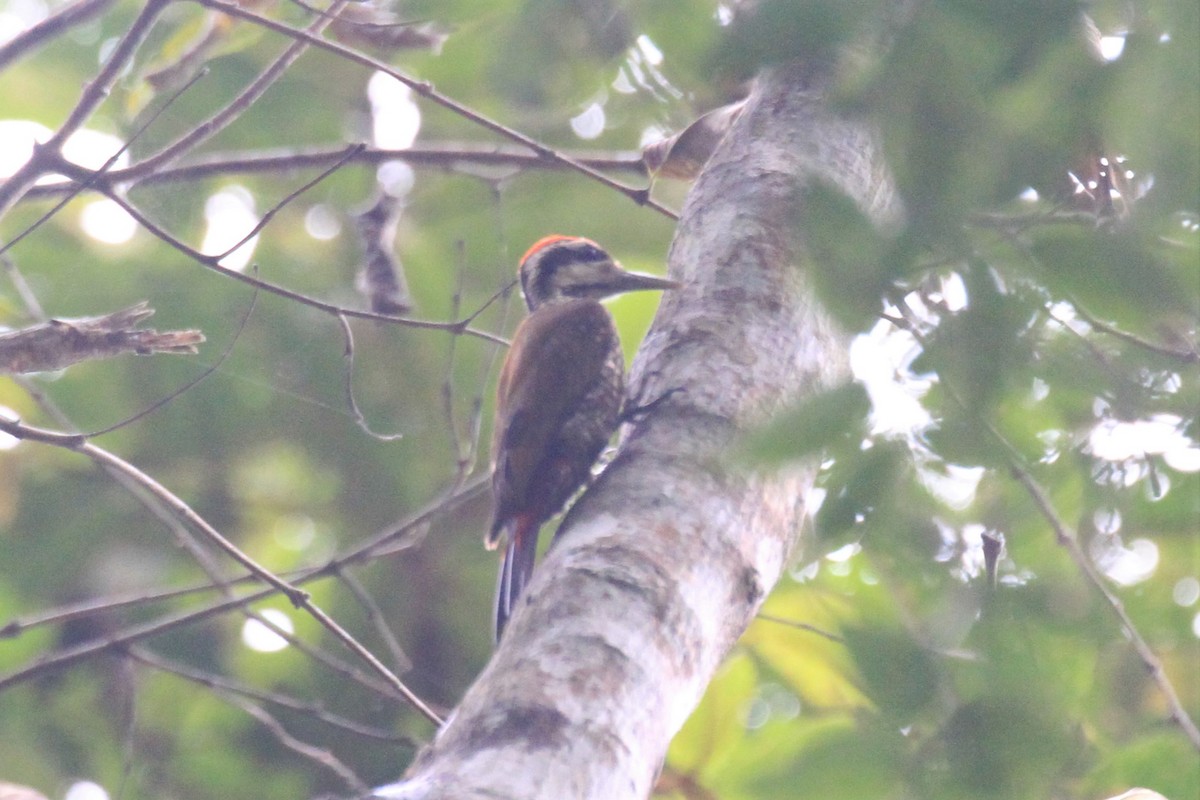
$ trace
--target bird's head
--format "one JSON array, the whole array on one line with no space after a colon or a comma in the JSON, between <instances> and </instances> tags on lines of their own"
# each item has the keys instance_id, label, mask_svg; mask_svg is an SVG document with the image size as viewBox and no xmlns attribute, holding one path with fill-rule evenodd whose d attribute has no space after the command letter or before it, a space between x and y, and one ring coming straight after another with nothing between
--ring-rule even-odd
<instances>
[{"instance_id":1,"label":"bird's head","mask_svg":"<svg viewBox=\"0 0 1200 800\"><path fill-rule=\"evenodd\" d=\"M580 237L555 235L544 237L533 244L520 260L519 275L523 293L530 312L548 303L573 299L590 299L597 300L620 293L638 290L660 290L676 288L680 285L673 281L649 275L624 271L618 263L593 241Z\"/></svg>"}]
</instances>

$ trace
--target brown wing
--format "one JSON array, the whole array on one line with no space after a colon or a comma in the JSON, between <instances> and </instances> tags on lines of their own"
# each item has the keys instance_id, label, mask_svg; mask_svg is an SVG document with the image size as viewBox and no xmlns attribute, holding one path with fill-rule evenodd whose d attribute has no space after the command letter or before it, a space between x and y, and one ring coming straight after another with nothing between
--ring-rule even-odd
<instances>
[{"instance_id":1,"label":"brown wing","mask_svg":"<svg viewBox=\"0 0 1200 800\"><path fill-rule=\"evenodd\" d=\"M581 300L541 307L518 327L500 374L492 443L494 515L491 537L496 537L506 520L519 513L534 513L540 522L557 511L556 496L563 493L563 476L551 473L556 469L552 457L561 446L560 434L576 412L597 394L597 386L611 379L612 355L620 356L615 330L608 312L596 301ZM604 402L614 406L611 413L614 418L620 401L619 362L617 392ZM552 497L539 496L551 483L557 485ZM568 497L582 480L565 490Z\"/></svg>"}]
</instances>

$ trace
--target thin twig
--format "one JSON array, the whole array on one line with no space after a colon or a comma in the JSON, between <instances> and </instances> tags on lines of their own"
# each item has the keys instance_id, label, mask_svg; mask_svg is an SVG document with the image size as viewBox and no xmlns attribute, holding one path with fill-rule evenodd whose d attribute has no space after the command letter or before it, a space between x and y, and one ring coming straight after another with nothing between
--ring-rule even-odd
<instances>
[{"instance_id":1,"label":"thin twig","mask_svg":"<svg viewBox=\"0 0 1200 800\"><path fill-rule=\"evenodd\" d=\"M128 476L151 494L183 524L200 533L253 574L280 592L297 608L304 610L364 661L414 707L436 725L441 725L442 719L366 648L338 623L312 601L308 593L271 572L233 544L183 501L147 474L109 452L92 444L79 434L59 434L34 428L0 418L0 429L18 438L26 438L71 449Z\"/></svg>"},{"instance_id":2,"label":"thin twig","mask_svg":"<svg viewBox=\"0 0 1200 800\"><path fill-rule=\"evenodd\" d=\"M25 307L28 314L34 319L42 323L49 319L29 284L15 264L8 255L0 252L0 262L3 266L21 302Z\"/></svg>"},{"instance_id":3,"label":"thin twig","mask_svg":"<svg viewBox=\"0 0 1200 800\"><path fill-rule=\"evenodd\" d=\"M404 651L381 609L374 599L354 574L348 570L340 569L335 572L338 579L347 587L363 609L369 621L382 639L391 655L395 669L400 675L413 670L413 663Z\"/></svg>"},{"instance_id":4,"label":"thin twig","mask_svg":"<svg viewBox=\"0 0 1200 800\"><path fill-rule=\"evenodd\" d=\"M29 679L49 670L60 669L94 656L112 651L125 652L130 645L233 611L240 611L257 620L317 661L370 690L390 698L401 700L406 699L391 686L372 679L366 674L327 655L309 648L266 618L248 609L248 605L271 598L276 593L272 587L240 596L226 593L226 599L217 601L200 609L184 612L139 625L128 627L121 631L37 658L31 664L0 677L0 690ZM296 581L307 582L326 577L325 568L316 568L301 573ZM76 609L69 618L102 612L103 607ZM233 582L227 581L220 585L211 584L204 589L225 589ZM247 576L235 582L259 582L256 576ZM53 621L48 619L38 619L35 623ZM153 602L163 597L148 598Z\"/></svg>"},{"instance_id":5,"label":"thin twig","mask_svg":"<svg viewBox=\"0 0 1200 800\"><path fill-rule=\"evenodd\" d=\"M220 0L194 0L199 4L251 22L297 40L338 55L350 61L387 74L410 88L417 94L490 131L530 149L540 158L562 164L622 194L640 205L648 207L674 220L678 219L677 213L663 206L651 198L648 189L631 187L614 180L587 166L563 155L536 140L502 124L440 93L428 82L415 79L382 62L339 44L268 18L240 6Z\"/></svg>"},{"instance_id":6,"label":"thin twig","mask_svg":"<svg viewBox=\"0 0 1200 800\"><path fill-rule=\"evenodd\" d=\"M1 256L52 218L76 196L87 189L103 182L105 176L120 158L176 101L208 72L204 68L177 90L139 126L129 138L96 170L87 170L66 160L59 151L46 150L40 155L45 159L44 170L50 172L57 171L69 179L68 189L60 201L0 248Z\"/></svg>"},{"instance_id":7,"label":"thin twig","mask_svg":"<svg viewBox=\"0 0 1200 800\"><path fill-rule=\"evenodd\" d=\"M68 623L100 614L107 614L127 607L140 608L151 604L178 599L201 593L207 594L222 588L211 581L187 587L125 593L105 598L95 598L54 608L25 618L15 617L0 627L0 639L15 638L31 630L47 625ZM258 583L257 578L251 575L226 580L225 586L230 587L246 583ZM289 577L309 574L305 571L294 571Z\"/></svg>"},{"instance_id":8,"label":"thin twig","mask_svg":"<svg viewBox=\"0 0 1200 800\"><path fill-rule=\"evenodd\" d=\"M974 411L953 385L942 375L942 385L948 396L966 412L972 414L987 433L1000 447L1013 477L1024 488L1055 533L1058 544L1066 550L1086 579L1101 596L1118 621L1123 633L1130 641L1167 703L1171 717L1180 727L1196 749L1200 751L1200 731L1183 706L1159 659L1140 632L1117 596L1105 585L1103 577L1080 547L1073 531L1063 522L1043 489L1023 466L1024 459L1020 453L992 423ZM924 347L927 338L916 328L910 331ZM913 311L902 303L899 307L906 316Z\"/></svg>"},{"instance_id":9,"label":"thin twig","mask_svg":"<svg viewBox=\"0 0 1200 800\"><path fill-rule=\"evenodd\" d=\"M1074 532L1060 518L1043 488L1024 468L1011 460L1009 466L1012 475L1023 487L1054 531L1058 544L1066 550L1078 568L1103 597L1164 697L1172 719L1178 724L1196 749L1200 752L1200 731L1185 709L1164 669L1161 661L1140 632L1119 598L1105 585L1103 577L1082 549Z\"/></svg>"},{"instance_id":10,"label":"thin twig","mask_svg":"<svg viewBox=\"0 0 1200 800\"><path fill-rule=\"evenodd\" d=\"M108 59L92 81L87 84L63 125L43 144L35 146L33 156L5 181L0 183L0 218L4 215L45 172L61 161L62 146L70 135L76 131L107 96L129 60L148 35L156 19L169 4L171 0L149 0L114 47Z\"/></svg>"},{"instance_id":11,"label":"thin twig","mask_svg":"<svg viewBox=\"0 0 1200 800\"><path fill-rule=\"evenodd\" d=\"M293 37L293 42L231 101L208 119L193 127L185 134L155 154L143 160L147 169L153 170L175 160L224 129L253 105L308 48L309 42L301 37ZM320 41L316 36L332 23L330 19L318 18L305 30L299 32ZM327 12L335 15L347 5L350 0L334 0Z\"/></svg>"},{"instance_id":12,"label":"thin twig","mask_svg":"<svg viewBox=\"0 0 1200 800\"><path fill-rule=\"evenodd\" d=\"M259 705L221 688L213 687L214 693L256 719L273 734L283 746L336 774L357 797L370 791L368 785L328 749L309 744L293 736L281 722Z\"/></svg>"},{"instance_id":13,"label":"thin twig","mask_svg":"<svg viewBox=\"0 0 1200 800\"><path fill-rule=\"evenodd\" d=\"M404 438L402 433L384 434L372 430L356 401L353 384L355 349L352 329L344 314L337 314L336 318L341 326L344 342L343 358L344 366L343 375L344 395L351 417L359 428L370 437L385 442L394 441ZM456 340L457 336L451 339Z\"/></svg>"},{"instance_id":14,"label":"thin twig","mask_svg":"<svg viewBox=\"0 0 1200 800\"><path fill-rule=\"evenodd\" d=\"M64 33L72 27L82 24L104 12L116 0L77 0L77 2L65 6L21 32L0 46L0 70L5 69L9 64L23 56L28 52L46 45L50 40Z\"/></svg>"},{"instance_id":15,"label":"thin twig","mask_svg":"<svg viewBox=\"0 0 1200 800\"><path fill-rule=\"evenodd\" d=\"M157 224L126 199L115 194L107 194L124 209L148 232L203 266L225 276L272 294L292 300L335 316L341 315L352 318L364 319L416 328L468 335L499 343L508 343L502 337L470 327L467 322L436 322L381 314L338 306L266 281L219 264L219 257L206 255L184 243Z\"/></svg>"},{"instance_id":16,"label":"thin twig","mask_svg":"<svg viewBox=\"0 0 1200 800\"><path fill-rule=\"evenodd\" d=\"M196 376L165 396L160 398L136 413L118 422L101 429L85 434L90 438L98 437L128 426L149 415L171 402L198 385L221 367L231 354L242 334L257 304L259 293L255 292L235 331L224 349L213 363Z\"/></svg>"},{"instance_id":17,"label":"thin twig","mask_svg":"<svg viewBox=\"0 0 1200 800\"><path fill-rule=\"evenodd\" d=\"M272 587L239 597L235 597L215 602L200 609L189 611L128 627L121 631L40 656L31 663L0 677L0 691L50 670L62 668L102 653L125 650L131 644L169 632L183 626L191 625L213 618L251 603L271 597L276 592Z\"/></svg>"},{"instance_id":18,"label":"thin twig","mask_svg":"<svg viewBox=\"0 0 1200 800\"><path fill-rule=\"evenodd\" d=\"M455 452L456 464L456 481L461 481L467 473L464 458L464 445L459 431L454 399L454 374L456 361L458 337L450 337L445 369L441 389L442 410ZM451 300L451 316L456 319L460 316L465 273L466 267L465 244L461 239L455 243L456 265L456 285Z\"/></svg>"},{"instance_id":19,"label":"thin twig","mask_svg":"<svg viewBox=\"0 0 1200 800\"><path fill-rule=\"evenodd\" d=\"M121 658L118 668L126 689L121 693L123 702L121 709L122 713L121 726L123 734L121 776L116 788L115 799L120 800L126 796L125 791L134 769L137 744L137 712L138 692L133 688L134 668L127 658Z\"/></svg>"},{"instance_id":20,"label":"thin twig","mask_svg":"<svg viewBox=\"0 0 1200 800\"><path fill-rule=\"evenodd\" d=\"M199 670L179 662L167 659L140 646L132 646L127 651L130 658L151 667L205 687L217 689L274 705L307 715L327 725L367 739L393 744L401 744L415 747L418 743L410 737L367 726L327 710L321 704L300 700L278 692L262 690L217 674Z\"/></svg>"},{"instance_id":21,"label":"thin twig","mask_svg":"<svg viewBox=\"0 0 1200 800\"><path fill-rule=\"evenodd\" d=\"M831 633L813 625L768 614L763 613L759 613L757 618L766 621L809 632L837 643L844 643L844 638L836 634Z\"/></svg>"},{"instance_id":22,"label":"thin twig","mask_svg":"<svg viewBox=\"0 0 1200 800\"><path fill-rule=\"evenodd\" d=\"M213 257L218 261L223 260L240 248L260 233L274 218L280 211L298 197L317 185L342 167L362 146L358 145L347 149L344 157L328 167L313 178L287 194L266 212L247 234L224 252Z\"/></svg>"},{"instance_id":23,"label":"thin twig","mask_svg":"<svg viewBox=\"0 0 1200 800\"><path fill-rule=\"evenodd\" d=\"M460 456L459 482L464 481L476 462L480 448L483 419L483 393L502 351L500 347L491 347L487 358L480 368L479 376L476 384L479 388L472 400L470 420L465 438L467 445L466 452ZM490 298L482 307L468 318L473 319L499 297L503 297L500 326L502 330L506 327L511 307L512 289L515 285L514 281L509 283Z\"/></svg>"},{"instance_id":24,"label":"thin twig","mask_svg":"<svg viewBox=\"0 0 1200 800\"><path fill-rule=\"evenodd\" d=\"M1117 328L1098 319L1075 302L1071 303L1078 315L1083 319L1094 329L1101 332L1153 353L1190 364L1200 363L1200 349L1193 345L1190 349L1185 350L1173 348L1151 342L1136 335Z\"/></svg>"},{"instance_id":25,"label":"thin twig","mask_svg":"<svg viewBox=\"0 0 1200 800\"><path fill-rule=\"evenodd\" d=\"M1050 208L1021 213L976 212L967 216L967 224L974 227L997 230L1010 234L1021 232L1040 225L1061 224L1079 225L1094 228L1102 219L1092 212L1066 210L1065 204L1060 204Z\"/></svg>"},{"instance_id":26,"label":"thin twig","mask_svg":"<svg viewBox=\"0 0 1200 800\"><path fill-rule=\"evenodd\" d=\"M322 168L343 159L350 163L373 166L393 161L451 171L465 165L492 167L507 166L522 170L566 169L562 162L549 162L525 149L507 145L464 143L428 143L400 150L360 145L343 145L247 152L219 153L189 157L177 165L161 168L157 165L140 162L118 169L111 169L93 182L94 186L144 186L168 183L190 182L234 175L279 174L293 171ZM598 170L644 174L640 155L635 151L602 152L598 151L573 151L564 155L569 159ZM37 184L25 193L24 200L35 200L58 196L73 190L75 182L69 179Z\"/></svg>"}]
</instances>

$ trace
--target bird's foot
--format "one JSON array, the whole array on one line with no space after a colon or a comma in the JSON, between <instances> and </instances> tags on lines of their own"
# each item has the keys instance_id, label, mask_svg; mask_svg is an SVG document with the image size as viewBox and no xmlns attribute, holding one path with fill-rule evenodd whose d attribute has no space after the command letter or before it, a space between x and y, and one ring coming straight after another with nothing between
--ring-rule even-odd
<instances>
[{"instance_id":1,"label":"bird's foot","mask_svg":"<svg viewBox=\"0 0 1200 800\"><path fill-rule=\"evenodd\" d=\"M677 393L686 393L686 387L675 387L668 390L653 400L647 403L628 406L623 410L619 418L619 424L625 424L632 423L640 420L653 411Z\"/></svg>"}]
</instances>

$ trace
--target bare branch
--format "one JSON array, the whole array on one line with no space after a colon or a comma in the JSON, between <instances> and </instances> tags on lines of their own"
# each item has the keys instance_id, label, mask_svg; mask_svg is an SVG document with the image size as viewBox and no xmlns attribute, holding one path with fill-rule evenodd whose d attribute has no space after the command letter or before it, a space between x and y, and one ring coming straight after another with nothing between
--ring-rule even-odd
<instances>
[{"instance_id":1,"label":"bare branch","mask_svg":"<svg viewBox=\"0 0 1200 800\"><path fill-rule=\"evenodd\" d=\"M0 677L0 690L53 669L59 669L106 652L125 649L128 645L209 619L270 597L276 593L274 586L238 597L229 597L197 610L183 612L147 623L137 625L98 640L90 641L36 659L33 663ZM423 510L375 535L324 565L297 572L290 582L297 586L328 576L348 566L407 549L422 537L432 520L483 494L489 484L487 476L481 476L433 501ZM58 434L31 428L0 416L0 430L14 436L69 447L80 447L87 441L83 436ZM10 623L2 630L5 635L17 635L25 629L51 620L40 619L29 623ZM61 613L70 618L104 610L104 606L68 608ZM392 686L380 685L390 695L405 697ZM258 576L244 576L226 584L248 580ZM137 602L130 598L117 601L123 604ZM151 600L163 597L151 596Z\"/></svg>"},{"instance_id":2,"label":"bare branch","mask_svg":"<svg viewBox=\"0 0 1200 800\"><path fill-rule=\"evenodd\" d=\"M245 583L257 582L256 577L248 575L226 581L223 587L209 582L192 586L153 591L130 592L104 598L95 598L54 608L25 618L15 617L0 627L0 639L15 638L38 627L55 624L63 624L101 614L109 613L125 608L136 608L202 593L207 593ZM306 571L297 574L305 575Z\"/></svg>"},{"instance_id":3,"label":"bare branch","mask_svg":"<svg viewBox=\"0 0 1200 800\"><path fill-rule=\"evenodd\" d=\"M72 27L83 23L103 13L116 0L78 0L73 3L60 9L53 14L26 29L0 47L0 70L4 69L11 63L20 58L30 51L43 46L52 39L64 33Z\"/></svg>"},{"instance_id":4,"label":"bare branch","mask_svg":"<svg viewBox=\"0 0 1200 800\"><path fill-rule=\"evenodd\" d=\"M364 673L308 647L266 619L246 609L249 605L272 597L276 592L273 587L240 596L227 595L225 599L194 610L182 612L139 625L131 626L106 636L39 657L30 664L0 677L0 690L53 670L60 669L101 654L117 651L124 652L130 645L234 611L250 614L272 630L336 673L386 697L402 701L406 699L391 686L372 679ZM63 621L105 611L108 606L98 605L90 608L80 607L40 618L21 626L13 632L14 636L38 624ZM325 568L315 568L300 573L296 581L302 583L328 576ZM209 585L206 589L227 589L231 582L226 582L224 586ZM258 581L256 576L247 576L238 582ZM164 599L166 594L148 598L152 600ZM11 624L4 629L5 634L15 626Z\"/></svg>"},{"instance_id":5,"label":"bare branch","mask_svg":"<svg viewBox=\"0 0 1200 800\"><path fill-rule=\"evenodd\" d=\"M261 233L280 211L298 197L317 185L342 167L362 146L347 148L344 158L340 159L322 171L316 176L290 192L264 213L257 223L239 240L223 252L211 257L218 262L226 258Z\"/></svg>"},{"instance_id":6,"label":"bare branch","mask_svg":"<svg viewBox=\"0 0 1200 800\"><path fill-rule=\"evenodd\" d=\"M77 130L106 97L130 58L145 39L157 18L169 4L170 0L149 0L124 34L95 78L85 86L84 91L65 122L46 143L36 146L32 157L4 182L0 182L0 218L16 203L40 176L53 169L61 160L61 148L68 137Z\"/></svg>"},{"instance_id":7,"label":"bare branch","mask_svg":"<svg viewBox=\"0 0 1200 800\"><path fill-rule=\"evenodd\" d=\"M403 438L401 433L387 434L379 433L371 429L369 424L358 405L354 393L354 369L355 349L353 332L345 315L338 313L337 318L342 331L344 343L343 355L344 369L344 393L348 409L351 417L362 431L373 438L383 441L394 441Z\"/></svg>"},{"instance_id":8,"label":"bare branch","mask_svg":"<svg viewBox=\"0 0 1200 800\"><path fill-rule=\"evenodd\" d=\"M379 314L360 310L341 307L286 288L221 265L219 256L208 256L191 247L160 226L125 198L115 194L107 195L116 202L150 233L177 250L203 266L225 276L272 294L292 300L335 316L365 319L423 329L444 331L449 333L470 335L498 343L506 343L505 339L490 333L471 328L468 321L452 322L437 322Z\"/></svg>"},{"instance_id":9,"label":"bare branch","mask_svg":"<svg viewBox=\"0 0 1200 800\"><path fill-rule=\"evenodd\" d=\"M425 144L402 150L384 149L360 145L344 145L235 153L218 153L189 157L176 166L161 168L157 165L140 162L121 169L111 169L103 176L91 180L94 187L138 186L196 181L232 175L279 174L302 169L322 169L337 161L367 165L377 165L392 161L452 171L468 166L487 167L510 167L514 169L562 170L567 168L563 163L547 161L523 147L463 143ZM565 154L567 158L595 169L644 175L646 171L637 153L628 152L573 151ZM70 180L38 184L27 191L23 199L32 200L58 196L71 191L76 183Z\"/></svg>"},{"instance_id":10,"label":"bare branch","mask_svg":"<svg viewBox=\"0 0 1200 800\"><path fill-rule=\"evenodd\" d=\"M37 159L43 162L41 169L45 172L58 172L70 181L64 185L66 190L59 201L11 240L0 246L0 255L5 254L21 241L32 234L64 208L75 196L94 185L101 184L105 176L120 158L158 119L170 107L203 76L207 74L207 69L200 71L178 89L140 125L128 139L96 170L90 171L66 160L59 151L44 149L38 152Z\"/></svg>"},{"instance_id":11,"label":"bare branch","mask_svg":"<svg viewBox=\"0 0 1200 800\"><path fill-rule=\"evenodd\" d=\"M134 646L127 651L130 658L154 668L177 676L193 683L275 705L310 716L326 724L367 739L410 746L415 746L416 742L409 737L370 727L331 712L319 704L300 700L276 691L265 691L219 675L195 669L181 663L164 658L142 647Z\"/></svg>"},{"instance_id":12,"label":"bare branch","mask_svg":"<svg viewBox=\"0 0 1200 800\"><path fill-rule=\"evenodd\" d=\"M171 162L221 131L235 120L258 100L266 91L308 48L309 42L300 37L293 37L291 44L239 94L229 103L208 119L195 126L178 139L145 160L146 167L151 170ZM329 18L319 17L302 33L315 39L331 22ZM350 0L334 0L327 11L334 16L347 5Z\"/></svg>"},{"instance_id":13,"label":"bare branch","mask_svg":"<svg viewBox=\"0 0 1200 800\"><path fill-rule=\"evenodd\" d=\"M434 518L478 497L488 488L488 476L479 476L471 482L455 489L405 521L400 522L324 564L281 573L297 586L314 580L342 573L345 568L404 550L411 546ZM16 637L29 630L48 624L60 624L126 607L137 607L258 581L255 576L248 574L228 579L220 586L209 583L187 587L124 594L106 599L95 599L60 607L27 619L13 618L0 629L0 639ZM268 589L256 594L235 598L234 607L247 604L270 596L274 590ZM203 609L200 613L207 615L211 609Z\"/></svg>"},{"instance_id":14,"label":"bare branch","mask_svg":"<svg viewBox=\"0 0 1200 800\"><path fill-rule=\"evenodd\" d=\"M369 57L354 50L276 21L224 0L194 0L202 5L254 23L292 38L336 54L348 60L384 73L403 83L419 95L505 138L529 148L540 158L562 164L622 194L640 205L648 207L672 219L678 219L678 214L651 199L648 188L635 188L622 184L583 164L570 159L536 140L485 116L437 91L429 82L415 79L403 73L386 63Z\"/></svg>"},{"instance_id":15,"label":"bare branch","mask_svg":"<svg viewBox=\"0 0 1200 800\"><path fill-rule=\"evenodd\" d=\"M37 658L32 663L0 676L0 691L49 671L65 667L103 653L125 649L128 645L169 632L177 628L198 623L218 616L243 606L272 596L276 591L272 588L217 602L196 610L191 610L126 628L111 635L81 643ZM0 430L7 431L4 420L0 418Z\"/></svg>"},{"instance_id":16,"label":"bare branch","mask_svg":"<svg viewBox=\"0 0 1200 800\"><path fill-rule=\"evenodd\" d=\"M412 661L403 650L382 609L363 585L350 571L338 569L335 574L356 599L366 614L368 619L388 649L396 671L401 674L411 671L413 667Z\"/></svg>"},{"instance_id":17,"label":"bare branch","mask_svg":"<svg viewBox=\"0 0 1200 800\"><path fill-rule=\"evenodd\" d=\"M1094 329L1149 352L1188 364L1200 363L1200 349L1196 344L1190 343L1186 349L1178 349L1155 343L1101 321L1073 300L1072 305L1076 312Z\"/></svg>"},{"instance_id":18,"label":"bare branch","mask_svg":"<svg viewBox=\"0 0 1200 800\"><path fill-rule=\"evenodd\" d=\"M351 791L358 793L366 792L368 786L328 749L315 746L296 738L275 717L260 706L236 694L217 687L213 687L215 693L256 719L268 729L283 746L325 768L337 775Z\"/></svg>"},{"instance_id":19,"label":"bare branch","mask_svg":"<svg viewBox=\"0 0 1200 800\"><path fill-rule=\"evenodd\" d=\"M308 593L289 583L261 565L227 539L182 500L147 474L111 453L90 443L81 435L54 434L0 418L0 429L17 438L27 438L77 451L97 462L127 476L152 495L182 523L192 530L200 532L211 542L261 580L278 590L296 607L304 610L364 661L415 708L436 725L441 725L441 718L366 648L338 623L312 601Z\"/></svg>"},{"instance_id":20,"label":"bare branch","mask_svg":"<svg viewBox=\"0 0 1200 800\"><path fill-rule=\"evenodd\" d=\"M1200 751L1200 731L1183 706L1159 659L1126 611L1121 601L1107 586L1103 577L1080 546L1074 532L1060 517L1046 493L1024 466L1024 459L1015 446L987 419L978 414L963 397L954 382L941 375L941 384L945 392L964 411L973 415L981 426L998 445L1013 477L1027 492L1042 516L1050 525L1055 534L1057 543L1065 549L1085 579L1101 597L1117 619L1122 631L1132 644L1135 651L1163 695L1172 718L1180 727L1196 749ZM908 329L924 347L928 338L914 325ZM901 304L901 310L911 312L907 305Z\"/></svg>"},{"instance_id":21,"label":"bare branch","mask_svg":"<svg viewBox=\"0 0 1200 800\"><path fill-rule=\"evenodd\" d=\"M1074 531L1064 523L1044 490L1030 474L1014 460L1010 462L1010 469L1013 476L1029 495L1040 512L1054 530L1057 543L1065 549L1080 571L1103 599L1118 621L1123 632L1128 638L1165 700L1172 720L1181 728L1196 750L1200 752L1200 730L1187 712L1164 669L1161 661L1140 632L1121 601L1105 584L1104 579L1080 545ZM992 429L994 436L1001 435Z\"/></svg>"}]
</instances>

